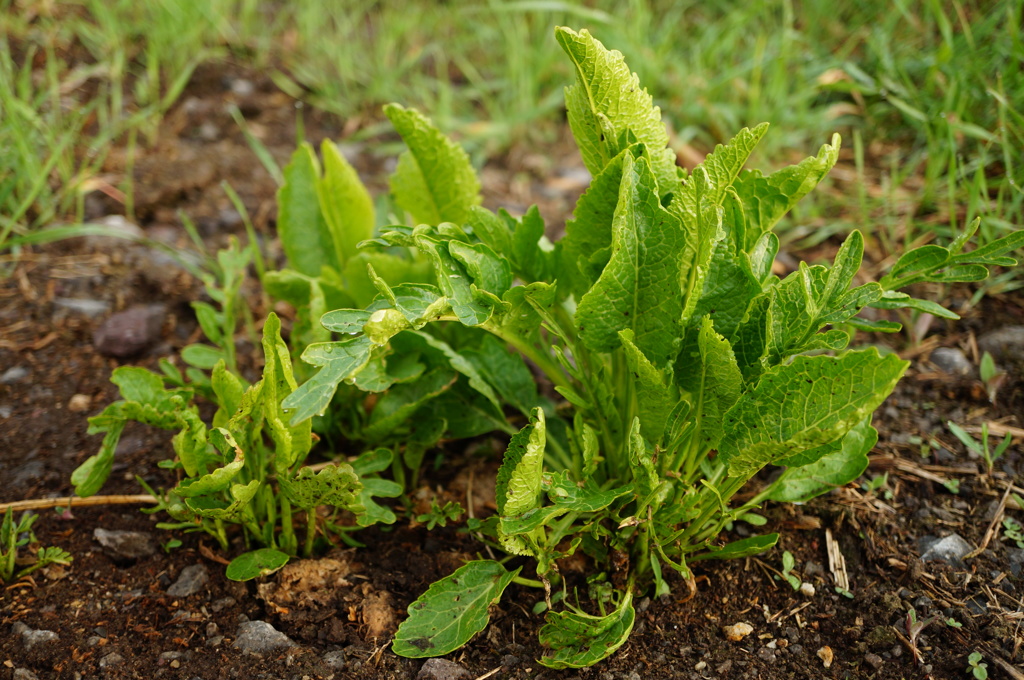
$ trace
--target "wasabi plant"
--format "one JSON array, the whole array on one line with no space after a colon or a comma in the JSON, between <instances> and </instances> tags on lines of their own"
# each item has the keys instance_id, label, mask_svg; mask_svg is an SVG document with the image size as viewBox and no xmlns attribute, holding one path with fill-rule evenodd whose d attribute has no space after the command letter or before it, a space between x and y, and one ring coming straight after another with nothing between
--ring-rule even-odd
<instances>
[{"instance_id":1,"label":"wasabi plant","mask_svg":"<svg viewBox=\"0 0 1024 680\"><path fill-rule=\"evenodd\" d=\"M433 266L436 283L392 283L366 263L377 294L367 307L328 311L321 323L343 339L310 345L301 356L320 370L282 402L295 425L328 409L337 386L384 374L441 335L477 339L493 356L487 361L449 346L443 351L482 403L516 403L523 358L541 371L567 403L557 412L534 406L530 422L511 438L497 478L497 516L471 526L505 550L509 558L471 561L432 586L412 606L393 643L394 652L411 658L449 654L486 626L489 608L512 582L543 588L549 607L539 640L550 651L539 662L554 669L593 665L623 645L634 625L633 599L639 592L668 593L673 570L692 591L694 562L756 555L777 543L774 532L725 543L719 536L732 521L749 516L765 501L804 501L861 475L877 436L870 419L907 367L907 362L872 348L850 350L853 329L897 331L899 323L857 317L864 307L953 313L901 290L919 282L977 281L987 275L987 265L1013 263L1005 254L1024 243L1022 232L964 253L977 221L947 248L927 244L903 255L881 281L858 282L864 238L851 232L831 264L804 264L783 279L772 273L779 242L771 227L824 177L839 156L838 135L815 156L766 176L743 167L768 125L744 130L688 174L678 167L657 108L618 52L608 50L588 33L559 28L555 37L576 68L576 83L566 90L569 123L593 182L579 201L563 238L552 245L535 208L519 219L477 206L474 178L452 160L446 142L422 115L392 104L385 111L409 147L393 180L417 226L393 226L360 246L370 254L402 248L421 253ZM450 401L418 399L445 381L421 375L387 406L386 415L411 413L438 431L467 416ZM607 576L590 613L569 591L557 562L581 551ZM769 465L784 471L747 500L734 504L734 495ZM537 578L525 578L522 557L530 558Z\"/></svg>"}]
</instances>

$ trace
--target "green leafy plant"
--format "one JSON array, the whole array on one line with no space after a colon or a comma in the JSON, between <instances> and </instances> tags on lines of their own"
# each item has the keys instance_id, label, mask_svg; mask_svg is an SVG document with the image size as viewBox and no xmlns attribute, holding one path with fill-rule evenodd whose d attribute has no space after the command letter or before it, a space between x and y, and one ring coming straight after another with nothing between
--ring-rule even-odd
<instances>
[{"instance_id":1,"label":"green leafy plant","mask_svg":"<svg viewBox=\"0 0 1024 680\"><path fill-rule=\"evenodd\" d=\"M1024 549L1024 526L1014 518L1007 516L1002 520L1003 533L1004 539L1012 541L1020 548Z\"/></svg>"},{"instance_id":2,"label":"green leafy plant","mask_svg":"<svg viewBox=\"0 0 1024 680\"><path fill-rule=\"evenodd\" d=\"M556 38L575 66L576 83L566 90L569 123L592 179L559 243L549 243L535 208L519 219L490 212L465 200L474 182L461 166L436 162L451 155L424 117L394 105L385 110L412 149L400 162L393 188L405 188L404 207L418 226L393 226L361 246L371 253L400 247L418 251L433 264L436 284L392 284L366 267L378 294L367 308L332 310L321 319L325 328L349 337L308 346L302 357L320 370L281 403L293 412L293 425L328 409L336 389L380 362L385 368L437 334L490 333L495 354L509 346L537 367L565 400L572 422L538 405L529 410L532 421L512 437L497 479L497 516L473 526L511 555L532 557L539 580L525 579L498 560L475 560L433 586L413 604L394 641L396 653L417 657L443 655L463 644L487 624L486 609L511 582L542 586L549 605L540 640L551 651L540 662L555 669L591 665L623 645L634 624L633 595L640 590L668 593L667 570L676 571L693 588L691 563L759 554L776 544L775 533L722 543L720 533L766 501L801 502L860 477L878 435L869 420L907 367L907 361L870 349L848 349L854 329L897 332L899 323L857 317L862 308L916 309L951 318L952 312L900 290L921 282L980 280L989 266L1013 263L1005 254L1024 242L1019 232L973 251L963 251L978 225L975 221L947 248L929 245L906 252L880 281L854 285L863 254L863 236L853 231L830 264L802 265L782 280L771 271L780 244L771 227L828 172L838 157L838 136L815 156L769 175L742 169L768 125L743 130L727 145L718 147L689 176L677 166L658 110L618 52L609 51L586 32L557 29ZM556 562L580 550L613 577L595 586L600 614L587 613L570 595ZM476 392L515 404L518 385L449 347L452 367L473 366L465 376ZM732 498L767 465L785 468L778 478L735 506ZM444 422L461 414L437 399L417 417ZM553 611L550 591L560 585L566 610ZM475 597L459 595L471 583Z\"/></svg>"},{"instance_id":3,"label":"green leafy plant","mask_svg":"<svg viewBox=\"0 0 1024 680\"><path fill-rule=\"evenodd\" d=\"M782 566L781 575L794 591L800 590L802 583L801 579L791 572L795 567L795 557L788 551L784 551L782 557Z\"/></svg>"},{"instance_id":4,"label":"green leafy plant","mask_svg":"<svg viewBox=\"0 0 1024 680\"><path fill-rule=\"evenodd\" d=\"M986 465L987 471L991 474L995 464L1003 455L1008 448L1012 440L1012 435L1008 432L1004 438L994 449L990 449L989 440L988 421L983 422L981 427L980 442L953 421L947 421L947 425L952 433L970 450L982 458Z\"/></svg>"},{"instance_id":5,"label":"green leafy plant","mask_svg":"<svg viewBox=\"0 0 1024 680\"><path fill-rule=\"evenodd\" d=\"M375 502L374 496L393 497L402 491L396 483L374 477L391 464L391 451L382 448L370 451L350 463L337 463L316 471L304 464L314 441L309 421L290 426L281 403L296 387L288 348L281 339L279 319L272 313L264 323L262 344L265 362L261 380L250 386L227 368L223 357L216 362L208 382L218 407L209 426L201 419L193 387L184 386L180 375L161 376L133 366L115 369L112 380L120 389L122 398L88 421L90 434L104 433L102 449L79 467L71 477L79 496L95 495L109 476L117 443L127 422L136 421L177 432L172 441L175 457L160 466L177 470L181 477L176 486L163 494L153 511L165 511L174 521L156 525L162 528L205 532L217 539L223 549L229 548L228 525L241 525L246 544L258 544L266 551L243 559L229 572L234 579L252 578L264 573L268 553L283 566L290 555L312 555L316 536L331 528L342 533L375 523L396 521L394 513ZM347 526L317 517L317 508L324 505L353 514L354 524ZM301 511L305 526L302 536L295 535L295 519ZM165 388L165 380L175 384Z\"/></svg>"},{"instance_id":6,"label":"green leafy plant","mask_svg":"<svg viewBox=\"0 0 1024 680\"><path fill-rule=\"evenodd\" d=\"M0 528L0 582L8 582L26 576L39 569L52 564L69 565L73 559L69 553L58 547L43 547L38 549L33 557L22 559L18 557L19 549L35 542L35 536L31 530L39 515L26 513L16 522L13 517L13 511L9 508L5 511ZM27 566L18 567L27 563Z\"/></svg>"},{"instance_id":7,"label":"green leafy plant","mask_svg":"<svg viewBox=\"0 0 1024 680\"><path fill-rule=\"evenodd\" d=\"M426 524L428 530L433 530L435 526L446 527L448 522L453 522L458 520L464 512L460 503L448 501L444 506L437 505L436 500L432 499L429 511L416 516L416 521L422 523Z\"/></svg>"},{"instance_id":8,"label":"green leafy plant","mask_svg":"<svg viewBox=\"0 0 1024 680\"><path fill-rule=\"evenodd\" d=\"M987 670L988 664L983 662L983 656L980 652L974 651L968 657L968 666L966 670L977 680L987 680L988 676Z\"/></svg>"}]
</instances>

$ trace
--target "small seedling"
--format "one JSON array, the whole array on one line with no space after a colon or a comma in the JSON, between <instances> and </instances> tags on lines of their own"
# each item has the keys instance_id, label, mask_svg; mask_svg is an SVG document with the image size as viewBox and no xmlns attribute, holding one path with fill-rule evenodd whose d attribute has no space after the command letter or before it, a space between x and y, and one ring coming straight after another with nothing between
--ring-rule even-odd
<instances>
[{"instance_id":1,"label":"small seedling","mask_svg":"<svg viewBox=\"0 0 1024 680\"><path fill-rule=\"evenodd\" d=\"M795 575L791 573L795 566L795 557L788 551L784 551L782 558L782 568L781 575L794 590L799 590L802 584L801 579Z\"/></svg>"},{"instance_id":2,"label":"small seedling","mask_svg":"<svg viewBox=\"0 0 1024 680\"><path fill-rule=\"evenodd\" d=\"M988 440L989 434L988 421L982 423L980 441L975 439L961 427L949 420L947 424L951 432L971 451L982 457L990 474L992 473L995 463L1002 457L1012 440L1011 434L1007 433L1004 438L994 450L990 449Z\"/></svg>"},{"instance_id":3,"label":"small seedling","mask_svg":"<svg viewBox=\"0 0 1024 680\"><path fill-rule=\"evenodd\" d=\"M39 549L35 556L35 561L19 570L18 549L36 541L31 527L39 516L34 514L25 514L16 524L13 518L13 512L8 508L0 525L0 581L7 582L27 575L50 564L69 565L73 558L69 553L58 547L47 547Z\"/></svg>"},{"instance_id":4,"label":"small seedling","mask_svg":"<svg viewBox=\"0 0 1024 680\"><path fill-rule=\"evenodd\" d=\"M961 629L963 624L956 620L955 618L950 617L945 620L945 624L950 628Z\"/></svg>"},{"instance_id":5,"label":"small seedling","mask_svg":"<svg viewBox=\"0 0 1024 680\"><path fill-rule=\"evenodd\" d=\"M983 662L983 655L979 652L975 651L970 654L968 658L968 666L966 670L977 680L987 680L988 676L987 671L988 664Z\"/></svg>"},{"instance_id":6,"label":"small seedling","mask_svg":"<svg viewBox=\"0 0 1024 680\"><path fill-rule=\"evenodd\" d=\"M996 366L993 358L988 351L983 353L979 368L981 379L985 386L989 401L994 404L996 400L997 392L1006 380L1007 374Z\"/></svg>"},{"instance_id":7,"label":"small seedling","mask_svg":"<svg viewBox=\"0 0 1024 680\"><path fill-rule=\"evenodd\" d=\"M416 521L422 523L426 524L428 530L432 530L437 526L446 527L449 521L457 521L465 511L458 502L448 502L443 507L437 504L436 500L432 499L430 509L427 513L421 514L416 517Z\"/></svg>"},{"instance_id":8,"label":"small seedling","mask_svg":"<svg viewBox=\"0 0 1024 680\"><path fill-rule=\"evenodd\" d=\"M1004 540L1009 540L1014 542L1018 548L1024 549L1024 527L1017 520L1012 517L1006 516L1002 522Z\"/></svg>"},{"instance_id":9,"label":"small seedling","mask_svg":"<svg viewBox=\"0 0 1024 680\"><path fill-rule=\"evenodd\" d=\"M869 480L862 483L860 488L868 494L875 494L887 501L893 499L893 493L891 489L888 485L888 472L883 474L874 476Z\"/></svg>"},{"instance_id":10,"label":"small seedling","mask_svg":"<svg viewBox=\"0 0 1024 680\"><path fill-rule=\"evenodd\" d=\"M905 622L905 626L907 633L907 637L905 640L910 648L916 664L921 664L921 656L917 646L917 639L926 627L938 619L938 616L933 616L919 621L915 609L912 607L908 610Z\"/></svg>"}]
</instances>

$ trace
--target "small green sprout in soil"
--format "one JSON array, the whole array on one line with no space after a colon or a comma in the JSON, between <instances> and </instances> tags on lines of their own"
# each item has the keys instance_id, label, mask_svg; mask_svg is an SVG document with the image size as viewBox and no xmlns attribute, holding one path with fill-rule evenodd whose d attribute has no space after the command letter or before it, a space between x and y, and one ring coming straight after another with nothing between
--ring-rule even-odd
<instances>
[{"instance_id":1,"label":"small green sprout in soil","mask_svg":"<svg viewBox=\"0 0 1024 680\"><path fill-rule=\"evenodd\" d=\"M35 537L31 529L38 516L32 513L26 513L15 522L12 509L8 508L4 513L2 522L0 522L0 582L4 583L21 578L51 564L68 565L74 560L69 553L58 547L43 547L38 549L34 556L19 556L19 550L35 542Z\"/></svg>"}]
</instances>

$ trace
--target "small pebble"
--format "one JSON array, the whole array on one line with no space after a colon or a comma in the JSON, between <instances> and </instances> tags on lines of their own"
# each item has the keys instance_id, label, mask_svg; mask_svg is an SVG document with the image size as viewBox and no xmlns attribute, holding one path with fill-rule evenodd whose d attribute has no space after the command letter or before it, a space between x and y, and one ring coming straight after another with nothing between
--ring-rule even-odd
<instances>
[{"instance_id":1,"label":"small pebble","mask_svg":"<svg viewBox=\"0 0 1024 680\"><path fill-rule=\"evenodd\" d=\"M724 626L722 630L726 637L732 641L740 641L753 632L753 627L749 624L745 622L741 622L728 626Z\"/></svg>"},{"instance_id":2,"label":"small pebble","mask_svg":"<svg viewBox=\"0 0 1024 680\"><path fill-rule=\"evenodd\" d=\"M102 668L117 666L124 662L124 657L116 652L112 652L99 659L99 666Z\"/></svg>"},{"instance_id":3,"label":"small pebble","mask_svg":"<svg viewBox=\"0 0 1024 680\"><path fill-rule=\"evenodd\" d=\"M816 653L818 657L822 662L825 669L830 668L833 662L834 656L832 649L828 646L824 646L819 648Z\"/></svg>"},{"instance_id":4,"label":"small pebble","mask_svg":"<svg viewBox=\"0 0 1024 680\"><path fill-rule=\"evenodd\" d=\"M91 403L91 398L89 395L81 394L75 394L70 399L67 406L68 410L72 412L84 412L90 409Z\"/></svg>"},{"instance_id":5,"label":"small pebble","mask_svg":"<svg viewBox=\"0 0 1024 680\"><path fill-rule=\"evenodd\" d=\"M813 597L815 594L815 587L810 583L806 582L802 582L799 589L802 595L809 597Z\"/></svg>"},{"instance_id":6,"label":"small pebble","mask_svg":"<svg viewBox=\"0 0 1024 680\"><path fill-rule=\"evenodd\" d=\"M876 670L879 670L884 663L883 659L876 654L871 653L867 653L864 657L865 662Z\"/></svg>"}]
</instances>

